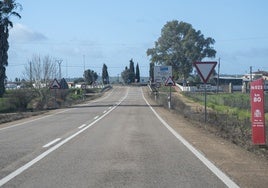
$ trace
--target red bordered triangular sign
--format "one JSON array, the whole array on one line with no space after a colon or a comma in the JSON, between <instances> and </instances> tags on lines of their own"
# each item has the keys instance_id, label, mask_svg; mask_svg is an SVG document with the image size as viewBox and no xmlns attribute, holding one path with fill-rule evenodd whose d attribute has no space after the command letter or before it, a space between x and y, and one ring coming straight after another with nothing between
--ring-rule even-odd
<instances>
[{"instance_id":1,"label":"red bordered triangular sign","mask_svg":"<svg viewBox=\"0 0 268 188\"><path fill-rule=\"evenodd\" d=\"M194 65L197 71L204 83L208 83L207 82L213 72L214 69L217 64L217 62L194 62Z\"/></svg>"},{"instance_id":2,"label":"red bordered triangular sign","mask_svg":"<svg viewBox=\"0 0 268 188\"><path fill-rule=\"evenodd\" d=\"M50 89L60 89L61 88L59 82L58 83L57 79L54 79L50 86Z\"/></svg>"},{"instance_id":3,"label":"red bordered triangular sign","mask_svg":"<svg viewBox=\"0 0 268 188\"><path fill-rule=\"evenodd\" d=\"M174 86L175 84L175 83L172 78L173 77L169 76L165 83L165 86Z\"/></svg>"}]
</instances>

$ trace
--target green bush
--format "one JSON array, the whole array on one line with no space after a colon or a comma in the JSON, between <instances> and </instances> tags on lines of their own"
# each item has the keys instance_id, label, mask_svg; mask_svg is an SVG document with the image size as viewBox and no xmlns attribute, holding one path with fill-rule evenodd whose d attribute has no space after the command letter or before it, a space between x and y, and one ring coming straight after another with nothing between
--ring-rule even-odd
<instances>
[{"instance_id":1,"label":"green bush","mask_svg":"<svg viewBox=\"0 0 268 188\"><path fill-rule=\"evenodd\" d=\"M1 112L11 112L22 111L26 111L28 106L28 105L33 98L35 98L36 94L35 93L32 89L18 89L20 90L16 90L8 91L1 100Z\"/></svg>"}]
</instances>

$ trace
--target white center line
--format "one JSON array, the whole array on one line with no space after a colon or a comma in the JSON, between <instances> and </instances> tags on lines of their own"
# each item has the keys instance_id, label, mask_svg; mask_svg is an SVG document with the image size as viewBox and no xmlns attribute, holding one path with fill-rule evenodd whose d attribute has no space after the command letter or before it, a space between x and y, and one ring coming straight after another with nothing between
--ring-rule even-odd
<instances>
[{"instance_id":1,"label":"white center line","mask_svg":"<svg viewBox=\"0 0 268 188\"><path fill-rule=\"evenodd\" d=\"M77 128L80 129L86 126L86 124L84 124L80 126Z\"/></svg>"},{"instance_id":2,"label":"white center line","mask_svg":"<svg viewBox=\"0 0 268 188\"><path fill-rule=\"evenodd\" d=\"M58 138L54 140L43 146L43 148L46 148L52 145L61 140L61 138Z\"/></svg>"},{"instance_id":3,"label":"white center line","mask_svg":"<svg viewBox=\"0 0 268 188\"><path fill-rule=\"evenodd\" d=\"M72 135L69 137L63 140L57 144L50 148L46 151L35 158L29 162L19 168L5 177L1 179L0 180L0 187L5 184L9 181L23 172L28 169L35 164L44 158L51 153L56 150L69 141L77 136L102 119L110 113L115 109L118 107L116 106L113 107L113 108L108 111L109 112L101 116L90 124L85 127ZM121 102L126 98L128 94L128 89L127 92Z\"/></svg>"}]
</instances>

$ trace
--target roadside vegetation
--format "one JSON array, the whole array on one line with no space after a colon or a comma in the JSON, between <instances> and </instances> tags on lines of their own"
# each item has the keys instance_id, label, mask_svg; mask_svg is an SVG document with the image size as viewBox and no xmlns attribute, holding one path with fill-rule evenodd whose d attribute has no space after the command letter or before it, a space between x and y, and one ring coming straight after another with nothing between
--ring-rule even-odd
<instances>
[{"instance_id":1,"label":"roadside vegetation","mask_svg":"<svg viewBox=\"0 0 268 188\"><path fill-rule=\"evenodd\" d=\"M101 95L103 89L99 88L94 88L82 90L83 89L67 89L63 90L55 89L50 89L46 88L40 89L26 88L28 89L7 90L3 97L0 100L0 123L3 123L23 118L38 114L43 113L50 109L69 107L69 106L86 101L87 100L91 100Z\"/></svg>"}]
</instances>

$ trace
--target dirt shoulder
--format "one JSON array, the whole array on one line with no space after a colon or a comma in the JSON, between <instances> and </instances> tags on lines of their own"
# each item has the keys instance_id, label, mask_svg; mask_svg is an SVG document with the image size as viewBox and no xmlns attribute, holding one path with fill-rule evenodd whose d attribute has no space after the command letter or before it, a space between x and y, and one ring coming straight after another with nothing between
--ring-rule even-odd
<instances>
[{"instance_id":1,"label":"dirt shoulder","mask_svg":"<svg viewBox=\"0 0 268 188\"><path fill-rule=\"evenodd\" d=\"M154 108L168 124L189 142L197 149L202 153L211 161L224 172L232 179L241 187L267 187L268 183L268 160L262 157L248 151L206 130L204 126L202 126L198 123L190 122L189 119L177 114L171 110L156 106ZM146 94L146 98L152 105L156 105L156 102L147 95ZM147 88L145 92L148 93Z\"/></svg>"}]
</instances>

